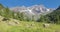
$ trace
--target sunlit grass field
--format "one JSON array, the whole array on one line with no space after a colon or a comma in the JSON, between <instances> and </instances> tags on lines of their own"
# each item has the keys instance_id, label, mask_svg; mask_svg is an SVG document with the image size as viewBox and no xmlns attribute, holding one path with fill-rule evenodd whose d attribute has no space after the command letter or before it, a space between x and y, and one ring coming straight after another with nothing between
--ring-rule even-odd
<instances>
[{"instance_id":1,"label":"sunlit grass field","mask_svg":"<svg viewBox=\"0 0 60 32\"><path fill-rule=\"evenodd\" d=\"M2 21L3 17L0 16L0 32L55 32L56 31L60 32L60 25L58 24L54 24L48 23L51 25L49 27L45 28L43 26L44 23L31 21L27 22L29 21L21 21L13 19L11 19L7 21ZM17 22L19 23L14 23Z\"/></svg>"}]
</instances>

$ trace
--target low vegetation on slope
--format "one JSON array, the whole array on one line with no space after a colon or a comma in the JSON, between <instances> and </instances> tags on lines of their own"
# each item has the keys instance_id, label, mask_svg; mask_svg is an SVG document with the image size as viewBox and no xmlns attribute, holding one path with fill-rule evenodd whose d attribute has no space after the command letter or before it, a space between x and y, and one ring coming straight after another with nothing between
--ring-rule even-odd
<instances>
[{"instance_id":1,"label":"low vegetation on slope","mask_svg":"<svg viewBox=\"0 0 60 32\"><path fill-rule=\"evenodd\" d=\"M33 19L32 20L29 18L27 17L29 16L24 15L23 11L22 13L21 13L17 11L18 12L12 11L7 7L4 7L1 3L0 5L0 9L1 7L0 11L0 15L4 17L9 18L16 19L21 21L32 21ZM33 18L33 16L31 17Z\"/></svg>"},{"instance_id":2,"label":"low vegetation on slope","mask_svg":"<svg viewBox=\"0 0 60 32\"><path fill-rule=\"evenodd\" d=\"M47 23L42 23L31 21L29 22L25 21L21 21L13 19L10 18L9 20L5 21L2 20L5 18L0 16L0 32L54 32L59 31L60 32L60 25L54 24L50 24L49 27L45 27L42 25Z\"/></svg>"}]
</instances>

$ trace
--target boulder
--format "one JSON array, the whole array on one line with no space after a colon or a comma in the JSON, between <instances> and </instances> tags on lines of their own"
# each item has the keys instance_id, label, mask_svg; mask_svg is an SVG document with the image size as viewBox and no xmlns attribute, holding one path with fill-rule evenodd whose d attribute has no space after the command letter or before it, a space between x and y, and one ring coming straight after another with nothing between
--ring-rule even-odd
<instances>
[{"instance_id":1,"label":"boulder","mask_svg":"<svg viewBox=\"0 0 60 32\"><path fill-rule=\"evenodd\" d=\"M10 19L7 18L3 18L2 21L6 21Z\"/></svg>"},{"instance_id":2,"label":"boulder","mask_svg":"<svg viewBox=\"0 0 60 32\"><path fill-rule=\"evenodd\" d=\"M44 29L45 28L47 28L51 25L49 24L43 24Z\"/></svg>"}]
</instances>

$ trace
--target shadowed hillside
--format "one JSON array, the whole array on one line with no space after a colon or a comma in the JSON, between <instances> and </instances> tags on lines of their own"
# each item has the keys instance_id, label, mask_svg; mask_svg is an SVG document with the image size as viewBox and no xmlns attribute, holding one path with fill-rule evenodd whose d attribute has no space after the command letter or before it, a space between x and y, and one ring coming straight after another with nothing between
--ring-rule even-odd
<instances>
[{"instance_id":1,"label":"shadowed hillside","mask_svg":"<svg viewBox=\"0 0 60 32\"><path fill-rule=\"evenodd\" d=\"M43 21L47 22L48 23L55 23L60 24L60 5L57 9L50 13L46 15L41 16L40 20Z\"/></svg>"}]
</instances>

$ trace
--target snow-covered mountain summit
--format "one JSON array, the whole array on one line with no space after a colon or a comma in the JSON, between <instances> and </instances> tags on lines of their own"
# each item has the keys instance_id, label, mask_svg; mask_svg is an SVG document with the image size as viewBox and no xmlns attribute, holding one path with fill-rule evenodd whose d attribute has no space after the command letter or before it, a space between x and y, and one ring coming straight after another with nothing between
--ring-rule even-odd
<instances>
[{"instance_id":1,"label":"snow-covered mountain summit","mask_svg":"<svg viewBox=\"0 0 60 32\"><path fill-rule=\"evenodd\" d=\"M24 6L16 7L11 8L9 9L15 12L20 12L20 13L24 12L25 15L31 19L33 15L35 20L39 18L42 13L44 15L50 13L55 9L48 8L43 5L34 5L29 7Z\"/></svg>"},{"instance_id":2,"label":"snow-covered mountain summit","mask_svg":"<svg viewBox=\"0 0 60 32\"><path fill-rule=\"evenodd\" d=\"M40 14L52 11L54 9L47 8L43 5L32 5L34 6L27 7L23 6L19 7L14 7L9 9L15 12L24 12L30 14L37 15L35 14Z\"/></svg>"}]
</instances>

